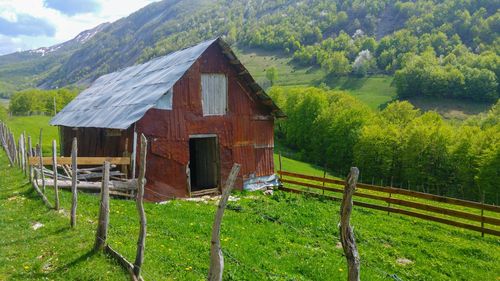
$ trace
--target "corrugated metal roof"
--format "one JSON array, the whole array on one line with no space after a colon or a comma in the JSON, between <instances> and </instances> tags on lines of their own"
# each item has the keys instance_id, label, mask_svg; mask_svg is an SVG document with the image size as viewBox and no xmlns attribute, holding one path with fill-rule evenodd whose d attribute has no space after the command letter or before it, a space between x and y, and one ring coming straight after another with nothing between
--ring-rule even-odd
<instances>
[{"instance_id":1,"label":"corrugated metal roof","mask_svg":"<svg viewBox=\"0 0 500 281\"><path fill-rule=\"evenodd\" d=\"M228 45L219 38L213 40L205 41L195 46L172 53L163 57L157 58L143 64L129 67L100 77L87 89L81 93L50 121L50 125L73 127L88 127L125 129L140 119L150 108L154 107L158 100L171 89L174 85L204 52L210 46L215 42L219 43L225 51L226 56L234 61L235 57ZM248 82L252 82L251 86L265 104L272 107L274 114L278 117L283 117L284 115L251 77L245 69L244 77ZM236 66L241 69L245 68L237 60Z\"/></svg>"}]
</instances>

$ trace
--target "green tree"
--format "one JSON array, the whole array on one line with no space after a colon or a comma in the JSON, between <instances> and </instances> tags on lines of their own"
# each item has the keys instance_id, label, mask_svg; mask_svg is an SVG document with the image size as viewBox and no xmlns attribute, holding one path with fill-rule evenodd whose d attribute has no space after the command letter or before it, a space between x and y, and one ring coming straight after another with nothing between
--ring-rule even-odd
<instances>
[{"instance_id":1,"label":"green tree","mask_svg":"<svg viewBox=\"0 0 500 281\"><path fill-rule=\"evenodd\" d=\"M346 56L345 52L333 52L329 54L326 57L323 61L321 65L326 71L327 73L335 76L339 76L348 74L351 70L351 67L349 61Z\"/></svg>"},{"instance_id":2,"label":"green tree","mask_svg":"<svg viewBox=\"0 0 500 281\"><path fill-rule=\"evenodd\" d=\"M276 67L274 66L270 66L266 71L266 78L271 82L271 86L272 84L273 86L278 79L278 71Z\"/></svg>"}]
</instances>

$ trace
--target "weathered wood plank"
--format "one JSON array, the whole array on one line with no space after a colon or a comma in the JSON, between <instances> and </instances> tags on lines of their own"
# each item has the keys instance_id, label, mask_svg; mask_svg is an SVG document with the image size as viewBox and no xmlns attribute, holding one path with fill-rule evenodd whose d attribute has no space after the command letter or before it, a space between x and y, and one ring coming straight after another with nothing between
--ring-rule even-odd
<instances>
[{"instance_id":1,"label":"weathered wood plank","mask_svg":"<svg viewBox=\"0 0 500 281\"><path fill-rule=\"evenodd\" d=\"M77 162L78 165L102 165L106 160L112 164L119 165L130 165L130 157L78 157ZM57 163L60 165L71 165L72 161L71 157L57 157ZM43 165L52 165L52 157L42 157ZM39 158L35 157L30 157L28 160L30 165L34 165L39 163Z\"/></svg>"}]
</instances>

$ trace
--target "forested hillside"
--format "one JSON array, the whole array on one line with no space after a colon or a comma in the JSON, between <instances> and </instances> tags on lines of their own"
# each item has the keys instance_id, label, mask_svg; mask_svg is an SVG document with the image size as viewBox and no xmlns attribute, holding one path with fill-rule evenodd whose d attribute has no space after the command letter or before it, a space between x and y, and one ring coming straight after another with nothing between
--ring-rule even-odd
<instances>
[{"instance_id":1,"label":"forested hillside","mask_svg":"<svg viewBox=\"0 0 500 281\"><path fill-rule=\"evenodd\" d=\"M475 1L437 0L399 1L392 0L378 1L339 0L335 1L319 0L299 1L165 0L150 5L127 17L106 26L92 38L64 56L53 57L43 63L37 58L24 59L21 66L15 61L9 60L4 56L0 57L0 71L3 83L27 79L34 85L53 87L77 83L87 84L99 75L194 44L202 40L222 35L226 40L242 49L250 47L272 50L294 58L295 64L307 66L317 65L330 75L367 75L375 73L396 74L397 93L402 97L419 95L463 98L494 101L498 98L500 27L500 4L494 0ZM5 92L13 91L7 86L2 87Z\"/></svg>"},{"instance_id":2,"label":"forested hillside","mask_svg":"<svg viewBox=\"0 0 500 281\"><path fill-rule=\"evenodd\" d=\"M460 124L452 124L444 121L440 115L435 112L422 112L414 107L408 102L393 102L381 111L372 111L365 105L346 93L316 88L307 88L273 87L269 93L289 118L278 122L276 128L276 140L292 150L295 157L324 167L339 176L347 174L351 166L359 167L361 173L360 178L365 182L412 189L431 193L480 201L484 193L486 202L495 203L498 193L500 158L500 102L494 105L488 112L472 117Z\"/></svg>"}]
</instances>

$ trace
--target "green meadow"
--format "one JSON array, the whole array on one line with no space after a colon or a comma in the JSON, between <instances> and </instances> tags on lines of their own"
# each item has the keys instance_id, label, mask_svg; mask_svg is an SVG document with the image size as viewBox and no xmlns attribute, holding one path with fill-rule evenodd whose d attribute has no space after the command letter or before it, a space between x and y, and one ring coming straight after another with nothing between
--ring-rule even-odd
<instances>
[{"instance_id":1,"label":"green meadow","mask_svg":"<svg viewBox=\"0 0 500 281\"><path fill-rule=\"evenodd\" d=\"M225 258L224 280L345 280L347 267L339 241L338 223L340 206L338 202L279 192L267 197L261 193L236 192L232 194L240 200L230 202L224 218L222 230L222 246ZM0 226L2 233L0 244L0 280L127 280L127 274L111 259L103 254L91 252L97 223L99 198L96 194L79 193L77 229L69 229L70 192L61 191L62 211L48 210L20 171L9 166L5 154L0 151ZM361 258L361 280L499 280L500 238L487 235L483 238L478 233L418 219L357 207L351 216ZM145 207L148 223L145 258L143 273L145 280L205 280L208 271L211 228L216 207L215 201L197 202L173 200L163 204L147 203ZM133 201L115 199L111 201L109 244L130 260L134 260L136 243L139 228L137 212ZM49 136L57 136L57 130L52 132L44 119L38 117L24 118L22 122L12 118L8 123L15 132L25 130L35 135L41 125L47 132L43 146L49 146ZM282 156L283 169L322 176L321 168ZM46 196L53 201L53 191L48 187ZM32 228L37 223L44 224L39 229Z\"/></svg>"}]
</instances>

